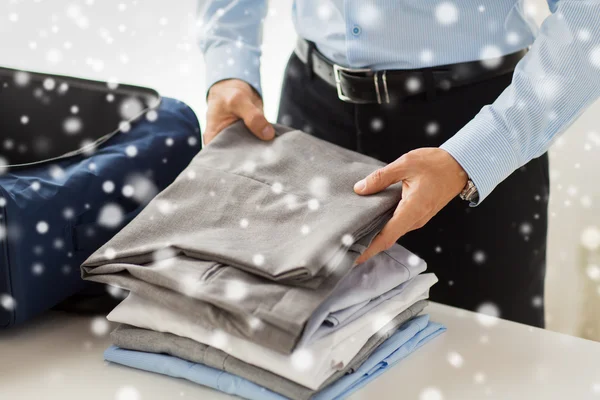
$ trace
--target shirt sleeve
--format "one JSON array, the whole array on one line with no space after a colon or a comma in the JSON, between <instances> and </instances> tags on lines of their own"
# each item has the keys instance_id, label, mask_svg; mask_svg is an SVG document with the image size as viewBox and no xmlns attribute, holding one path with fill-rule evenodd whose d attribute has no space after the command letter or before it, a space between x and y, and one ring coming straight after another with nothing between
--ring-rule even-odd
<instances>
[{"instance_id":1,"label":"shirt sleeve","mask_svg":"<svg viewBox=\"0 0 600 400\"><path fill-rule=\"evenodd\" d=\"M199 13L198 26L199 44L204 56L206 68L206 84L207 90L216 82L226 79L236 78L247 82L261 95L260 74L260 63L262 35L262 24L267 11L267 0L199 0L198 7Z\"/></svg>"},{"instance_id":2,"label":"shirt sleeve","mask_svg":"<svg viewBox=\"0 0 600 400\"><path fill-rule=\"evenodd\" d=\"M478 189L479 197L478 204L502 181L522 165L546 152L553 140L566 130L583 111L600 96L600 0L560 0L549 2L553 12L542 24L539 35L528 53L516 66L512 82L493 104L483 107L477 116L441 146L453 156L465 170Z\"/></svg>"}]
</instances>

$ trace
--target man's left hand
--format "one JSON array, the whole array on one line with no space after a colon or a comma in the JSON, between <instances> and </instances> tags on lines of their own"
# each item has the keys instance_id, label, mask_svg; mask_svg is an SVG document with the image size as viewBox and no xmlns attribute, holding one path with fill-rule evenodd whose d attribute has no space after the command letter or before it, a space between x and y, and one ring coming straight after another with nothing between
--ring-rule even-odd
<instances>
[{"instance_id":1,"label":"man's left hand","mask_svg":"<svg viewBox=\"0 0 600 400\"><path fill-rule=\"evenodd\" d=\"M360 264L380 252L389 248L401 237L408 232L422 227L450 201L460 193L465 186L468 179L466 173L457 161L445 150L438 148L421 148L406 153L395 161L375 171L365 178L355 184L354 189L357 194L366 195L377 193L391 185L402 181L402 197L391 219L374 239L371 244L355 263Z\"/></svg>"}]
</instances>

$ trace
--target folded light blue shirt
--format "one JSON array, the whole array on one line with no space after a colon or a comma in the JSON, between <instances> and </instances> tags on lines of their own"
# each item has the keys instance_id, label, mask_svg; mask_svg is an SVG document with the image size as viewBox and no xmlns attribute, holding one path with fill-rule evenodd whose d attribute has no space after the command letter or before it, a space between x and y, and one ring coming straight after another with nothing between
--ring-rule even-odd
<instances>
[{"instance_id":1,"label":"folded light blue shirt","mask_svg":"<svg viewBox=\"0 0 600 400\"><path fill-rule=\"evenodd\" d=\"M271 391L233 374L168 355L126 350L111 345L104 353L104 358L108 361L143 370L157 373L177 378L182 378L223 392L252 400L285 400L285 397ZM446 330L445 326L429 321L429 315L422 315L407 322L393 335L380 346L357 370L341 378L313 396L313 400L331 400L345 398L377 377L390 367L413 352L420 347Z\"/></svg>"}]
</instances>

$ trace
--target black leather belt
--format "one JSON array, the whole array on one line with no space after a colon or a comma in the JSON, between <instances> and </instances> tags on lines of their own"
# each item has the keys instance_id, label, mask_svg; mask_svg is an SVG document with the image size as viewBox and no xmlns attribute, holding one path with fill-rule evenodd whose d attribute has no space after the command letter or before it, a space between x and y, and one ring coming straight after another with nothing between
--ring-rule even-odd
<instances>
[{"instance_id":1,"label":"black leather belt","mask_svg":"<svg viewBox=\"0 0 600 400\"><path fill-rule=\"evenodd\" d=\"M438 90L448 90L453 87L462 86L478 82L511 72L526 53L527 49L506 55L496 59L484 61L476 61L411 70L392 70L374 71L368 68L348 68L334 64L317 50L311 42L298 38L295 52L299 59L310 67L316 75L337 89L338 97L343 101L357 104L376 103L393 103L403 98L423 93L434 94Z\"/></svg>"}]
</instances>

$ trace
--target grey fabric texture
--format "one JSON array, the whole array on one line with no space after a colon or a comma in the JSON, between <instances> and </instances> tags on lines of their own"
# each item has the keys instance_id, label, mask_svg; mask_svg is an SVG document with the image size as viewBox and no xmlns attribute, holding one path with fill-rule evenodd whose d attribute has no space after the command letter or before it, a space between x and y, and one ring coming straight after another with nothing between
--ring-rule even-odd
<instances>
[{"instance_id":1,"label":"grey fabric texture","mask_svg":"<svg viewBox=\"0 0 600 400\"><path fill-rule=\"evenodd\" d=\"M353 192L353 184L384 164L375 159L347 150L299 131L276 125L276 139L264 142L253 135L239 122L225 129L197 155L179 177L153 200L137 217L82 264L82 278L118 286L153 299L170 308L189 312L204 327L221 329L278 351L290 353L297 344L306 323L312 314L350 271L356 259L390 218L401 194L401 184L396 184L376 195L360 196ZM228 289L232 285L246 292L243 301ZM248 322L256 318L264 322L257 330Z\"/></svg>"},{"instance_id":2,"label":"grey fabric texture","mask_svg":"<svg viewBox=\"0 0 600 400\"><path fill-rule=\"evenodd\" d=\"M121 324L110 334L114 345L125 349L155 353L164 353L231 373L246 379L277 393L294 400L306 400L313 396L316 392L275 374L239 360L222 351L186 338L167 333L157 332ZM324 388L346 374L354 371L367 359L378 346L386 340L404 323L421 312L429 304L425 299L415 303L387 324L371 338L347 366L330 377L320 388Z\"/></svg>"}]
</instances>

